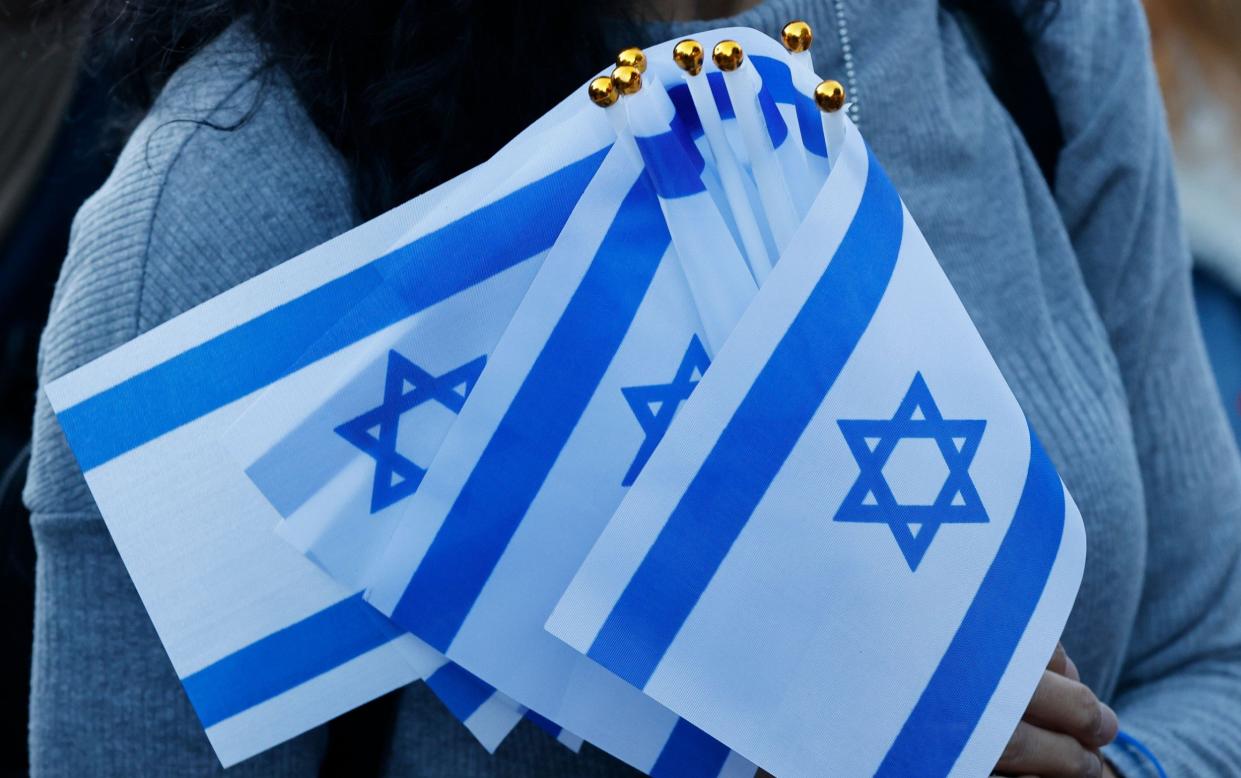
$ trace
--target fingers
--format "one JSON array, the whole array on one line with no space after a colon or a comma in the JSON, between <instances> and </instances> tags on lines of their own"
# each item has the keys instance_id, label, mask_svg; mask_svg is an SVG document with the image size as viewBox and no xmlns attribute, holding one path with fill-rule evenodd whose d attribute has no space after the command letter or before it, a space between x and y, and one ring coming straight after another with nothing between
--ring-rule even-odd
<instances>
[{"instance_id":1,"label":"fingers","mask_svg":"<svg viewBox=\"0 0 1241 778\"><path fill-rule=\"evenodd\" d=\"M1074 681L1080 682L1080 675L1076 666L1071 657L1066 656L1066 665L1065 672L1062 674Z\"/></svg>"},{"instance_id":2,"label":"fingers","mask_svg":"<svg viewBox=\"0 0 1241 778\"><path fill-rule=\"evenodd\" d=\"M1066 651L1061 643L1057 643L1052 656L1046 668L1053 672L1067 677L1075 681L1080 681L1080 676L1076 666L1072 659L1068 656Z\"/></svg>"},{"instance_id":3,"label":"fingers","mask_svg":"<svg viewBox=\"0 0 1241 778\"><path fill-rule=\"evenodd\" d=\"M1092 691L1080 682L1048 670L1044 674L1038 685L1024 717L1026 721L1043 729L1073 737L1084 747L1090 749L1098 748L1110 742L1115 738L1119 725L1116 715L1109 707L1098 701Z\"/></svg>"},{"instance_id":4,"label":"fingers","mask_svg":"<svg viewBox=\"0 0 1241 778\"><path fill-rule=\"evenodd\" d=\"M1067 653L1062 644L1058 642L1048 663L1047 669L1055 673L1062 675L1066 675L1066 668L1069 661Z\"/></svg>"},{"instance_id":5,"label":"fingers","mask_svg":"<svg viewBox=\"0 0 1241 778\"><path fill-rule=\"evenodd\" d=\"M1074 738L1065 734L1049 731L1024 721L1019 724L995 768L999 773L1022 775L1030 774L1048 778L1100 778L1104 775L1102 759L1097 753L1084 747Z\"/></svg>"}]
</instances>

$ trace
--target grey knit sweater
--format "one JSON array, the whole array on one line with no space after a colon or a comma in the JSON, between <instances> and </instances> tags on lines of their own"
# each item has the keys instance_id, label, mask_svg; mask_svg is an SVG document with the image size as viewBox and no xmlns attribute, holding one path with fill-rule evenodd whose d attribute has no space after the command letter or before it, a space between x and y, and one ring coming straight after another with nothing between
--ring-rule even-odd
<instances>
[{"instance_id":1,"label":"grey knit sweater","mask_svg":"<svg viewBox=\"0 0 1241 778\"><path fill-rule=\"evenodd\" d=\"M1150 747L1173 776L1232 776L1241 770L1241 466L1211 383L1194 317L1162 108L1151 71L1145 24L1137 0L1064 3L1036 50L1053 85L1067 140L1052 197L1017 130L988 89L958 27L930 0L771 0L731 21L775 33L788 18L806 17L819 32L814 56L820 73L849 77L864 133L904 197L1082 509L1090 543L1085 581L1063 640L1086 681L1118 710L1123 726ZM352 226L356 221L343 161L316 131L285 84L266 91L250 119L231 132L176 119L201 118L228 125L256 103L255 50L244 29L234 28L178 72L131 140L108 182L80 211L42 345L41 380L50 381L178 313ZM33 766L38 775L208 775L219 768L161 648L44 397L40 396L28 490L39 557L31 738ZM478 748L419 685L405 691L386 766L392 775L611 775L627 770L590 749L577 758L525 724L492 758ZM323 755L327 735L315 731L236 768L235 775L310 775ZM1108 756L1130 778L1155 774L1136 753L1114 746ZM683 34L693 24L651 27L652 40Z\"/></svg>"}]
</instances>

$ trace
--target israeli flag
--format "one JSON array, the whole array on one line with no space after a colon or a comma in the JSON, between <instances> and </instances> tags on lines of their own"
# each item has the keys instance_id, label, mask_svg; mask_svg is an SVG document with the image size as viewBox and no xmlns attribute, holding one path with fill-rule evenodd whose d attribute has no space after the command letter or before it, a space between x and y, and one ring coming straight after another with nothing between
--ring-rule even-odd
<instances>
[{"instance_id":1,"label":"israeli flag","mask_svg":"<svg viewBox=\"0 0 1241 778\"><path fill-rule=\"evenodd\" d=\"M1084 532L1078 511L925 241L855 128L847 123L843 150L804 224L577 573L546 625L553 634L775 775L988 775L1023 712L1067 619L1084 568Z\"/></svg>"},{"instance_id":2,"label":"israeli flag","mask_svg":"<svg viewBox=\"0 0 1241 778\"><path fill-rule=\"evenodd\" d=\"M500 267L486 279L320 361L312 356L352 337L356 319L371 310L400 309L406 297L421 293L421 277L403 277L404 265L394 268L381 284L307 349L315 364L268 388L226 436L233 455L283 518L276 532L346 586L359 587L391 534L397 506L416 490L431 459L486 364L487 357L542 261L543 252L520 258L532 250L522 239L543 226L563 222L564 213L544 214L513 197L497 198L472 222L451 223L448 218L477 205L479 187L460 187L402 240L450 254L458 240L480 246L478 264ZM651 71L651 86L617 109L627 111L657 190L671 194L659 198L703 321L708 347L717 349L756 290L709 188L719 188L692 139L704 133L692 102L670 100L658 86L657 70L675 78L678 72L669 56L660 56ZM495 189L500 192L555 187L553 172L567 160L594 161L613 138L598 110L580 102L574 114L568 101L549 115L565 114L554 126L542 119L502 151L500 161L530 159ZM791 87L788 63L760 53L752 59L763 72L775 73L760 99L782 142L788 134L775 105L815 109L810 98ZM808 150L822 146L822 132L801 133ZM721 83L716 92L732 125L734 118ZM463 237L462 230L485 221L488 229ZM755 46L784 50L760 34Z\"/></svg>"},{"instance_id":3,"label":"israeli flag","mask_svg":"<svg viewBox=\"0 0 1241 778\"><path fill-rule=\"evenodd\" d=\"M424 255L424 264L394 263L378 286L324 332L308 349L304 368L271 385L227 433L230 449L249 477L282 516L276 532L347 587L361 587L367 563L377 557L389 538L402 501L412 495L544 258L612 141L605 122L571 121L550 133L555 155L542 154L521 165L481 203L472 202L469 215L440 225L435 212L411 235L404 251ZM465 265L473 277L446 295L434 287L435 265ZM394 323L370 333L359 333L359 325L376 311L393 311ZM449 202L441 212L458 215L464 209Z\"/></svg>"},{"instance_id":4,"label":"israeli flag","mask_svg":"<svg viewBox=\"0 0 1241 778\"><path fill-rule=\"evenodd\" d=\"M725 747L547 633L542 624L667 425L708 367L704 333L654 189L636 157L618 145L611 151L578 206L589 218L572 218L546 260L401 518L366 596L372 604L446 656L518 702L635 767L654 775L752 775L754 768Z\"/></svg>"},{"instance_id":5,"label":"israeli flag","mask_svg":"<svg viewBox=\"0 0 1241 778\"><path fill-rule=\"evenodd\" d=\"M378 343L403 344L419 338L418 327L435 328L452 299L487 286L509 288L553 242L605 154L602 149L551 166L544 176L522 178L537 143L525 135L490 164L213 299L48 386L49 399L165 648L223 765L231 765L430 672L443 658L365 604L356 588L331 577L273 532L288 506L315 494L262 491L235 454L239 447L225 443L244 415L247 427L266 427L253 440L281 440L283 434L299 434L308 406L262 406L266 414L245 414L265 389L331 385L337 360L363 365ZM452 354L416 352L407 360L440 376L462 365L441 366ZM384 401L383 380L366 388L376 407ZM570 131L573 116L593 116L576 110L554 112ZM477 334L463 346L485 346ZM306 468L325 466L303 458Z\"/></svg>"}]
</instances>

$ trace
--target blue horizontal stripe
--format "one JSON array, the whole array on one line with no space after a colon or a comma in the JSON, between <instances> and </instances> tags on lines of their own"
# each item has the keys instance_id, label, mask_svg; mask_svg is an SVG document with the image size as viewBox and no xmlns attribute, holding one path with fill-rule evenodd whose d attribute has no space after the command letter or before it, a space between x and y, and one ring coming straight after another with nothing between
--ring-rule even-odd
<instances>
[{"instance_id":1,"label":"blue horizontal stripe","mask_svg":"<svg viewBox=\"0 0 1241 778\"><path fill-rule=\"evenodd\" d=\"M932 776L949 774L981 718L998 685L1039 602L1058 553L1065 523L1064 491L1059 476L1034 433L1030 430L1031 456L1025 485L1009 528L973 600L947 650L875 775L884 778L896 778L913 774Z\"/></svg>"},{"instance_id":2,"label":"blue horizontal stripe","mask_svg":"<svg viewBox=\"0 0 1241 778\"><path fill-rule=\"evenodd\" d=\"M300 368L449 297L549 248L607 152L603 149L333 281L273 309L59 413L58 418L84 471L93 469L168 432L281 379Z\"/></svg>"},{"instance_id":3,"label":"blue horizontal stripe","mask_svg":"<svg viewBox=\"0 0 1241 778\"><path fill-rule=\"evenodd\" d=\"M459 721L464 722L480 708L495 692L494 688L455 663L449 661L425 679L428 686Z\"/></svg>"},{"instance_id":4,"label":"blue horizontal stripe","mask_svg":"<svg viewBox=\"0 0 1241 778\"><path fill-rule=\"evenodd\" d=\"M646 177L641 175L625 198L590 265L474 467L392 613L392 619L445 654L563 448L625 336L671 240L656 197Z\"/></svg>"},{"instance_id":5,"label":"blue horizontal stripe","mask_svg":"<svg viewBox=\"0 0 1241 778\"><path fill-rule=\"evenodd\" d=\"M205 729L292 689L399 637L404 633L356 594L259 640L182 679L182 684Z\"/></svg>"},{"instance_id":6,"label":"blue horizontal stripe","mask_svg":"<svg viewBox=\"0 0 1241 778\"><path fill-rule=\"evenodd\" d=\"M903 224L902 204L888 179L872 156L861 201L842 243L679 501L594 640L588 655L638 688L644 687L850 356L885 293L901 244Z\"/></svg>"},{"instance_id":7,"label":"blue horizontal stripe","mask_svg":"<svg viewBox=\"0 0 1241 778\"><path fill-rule=\"evenodd\" d=\"M678 720L650 773L651 778L716 778L728 757L729 748L682 718Z\"/></svg>"}]
</instances>

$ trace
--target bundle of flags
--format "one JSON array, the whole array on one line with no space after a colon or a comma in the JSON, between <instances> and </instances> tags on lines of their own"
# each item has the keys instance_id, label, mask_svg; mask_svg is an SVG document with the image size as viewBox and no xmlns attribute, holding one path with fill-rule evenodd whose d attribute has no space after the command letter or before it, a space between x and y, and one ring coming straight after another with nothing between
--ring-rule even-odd
<instances>
[{"instance_id":1,"label":"bundle of flags","mask_svg":"<svg viewBox=\"0 0 1241 778\"><path fill-rule=\"evenodd\" d=\"M573 750L586 741L652 776L847 775L986 775L1019 719L1064 625L1082 573L1085 540L1078 512L929 247L845 109L843 87L813 74L808 26L795 22L778 42L750 29L725 29L631 51L475 170L201 305L49 386L48 395L163 644L222 763L227 767L391 690L422 679L490 751L525 717Z\"/></svg>"}]
</instances>

